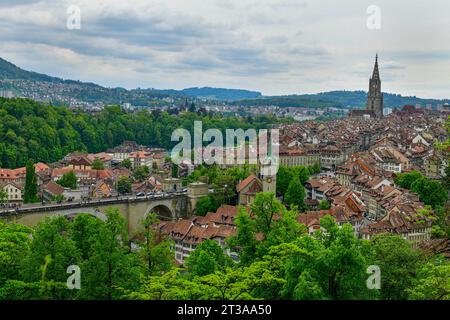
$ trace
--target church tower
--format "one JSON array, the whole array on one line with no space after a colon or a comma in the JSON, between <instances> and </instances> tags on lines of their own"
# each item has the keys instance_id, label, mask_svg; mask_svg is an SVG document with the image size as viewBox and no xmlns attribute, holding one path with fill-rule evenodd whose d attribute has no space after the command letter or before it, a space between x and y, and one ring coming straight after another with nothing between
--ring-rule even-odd
<instances>
[{"instance_id":1,"label":"church tower","mask_svg":"<svg viewBox=\"0 0 450 320\"><path fill-rule=\"evenodd\" d=\"M372 77L370 78L369 85L369 89L367 106L367 110L373 111L378 119L383 117L383 95L381 91L381 81L379 73L378 62L378 55L376 55L376 59Z\"/></svg>"},{"instance_id":2,"label":"church tower","mask_svg":"<svg viewBox=\"0 0 450 320\"><path fill-rule=\"evenodd\" d=\"M262 182L262 186L263 192L272 192L276 194L276 177L278 169L278 158L274 158L272 150L272 143L273 143L271 135L269 133L267 142L268 144L268 149L267 156L263 159L259 159L261 160L260 165L260 178Z\"/></svg>"},{"instance_id":3,"label":"church tower","mask_svg":"<svg viewBox=\"0 0 450 320\"><path fill-rule=\"evenodd\" d=\"M271 163L267 164L261 164L260 180L261 179L262 181L262 186L263 192L272 192L276 194L276 174L273 169Z\"/></svg>"}]
</instances>

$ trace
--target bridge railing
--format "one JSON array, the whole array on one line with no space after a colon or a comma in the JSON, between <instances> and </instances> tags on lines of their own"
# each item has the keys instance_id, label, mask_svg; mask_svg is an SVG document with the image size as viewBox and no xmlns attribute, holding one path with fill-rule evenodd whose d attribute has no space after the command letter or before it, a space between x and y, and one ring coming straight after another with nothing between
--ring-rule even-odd
<instances>
[{"instance_id":1,"label":"bridge railing","mask_svg":"<svg viewBox=\"0 0 450 320\"><path fill-rule=\"evenodd\" d=\"M166 200L186 196L187 192L183 191L184 192L169 193L165 195L159 195L145 196L139 197L135 196L112 198L108 198L91 201L85 201L68 203L54 204L43 205L32 207L18 207L14 209L6 208L0 208L0 216L16 215L23 214L27 214L39 212L45 212L63 210L72 209L85 208L118 204L124 203L137 202L158 201L162 200Z\"/></svg>"}]
</instances>

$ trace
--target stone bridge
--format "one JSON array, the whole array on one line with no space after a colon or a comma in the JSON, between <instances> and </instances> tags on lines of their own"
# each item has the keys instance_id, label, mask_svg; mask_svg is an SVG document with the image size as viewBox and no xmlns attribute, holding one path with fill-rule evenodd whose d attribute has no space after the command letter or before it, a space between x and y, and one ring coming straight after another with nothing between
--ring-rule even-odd
<instances>
[{"instance_id":1,"label":"stone bridge","mask_svg":"<svg viewBox=\"0 0 450 320\"><path fill-rule=\"evenodd\" d=\"M46 217L60 215L71 217L81 213L86 213L91 214L105 221L107 208L114 208L118 209L127 222L129 236L132 237L137 234L142 230L141 222L149 213L153 212L157 214L160 220L174 220L187 217L192 213L195 203L192 204L186 192L180 192L161 196L144 197L140 198L132 197L116 198L80 203L69 203L39 206L29 207L24 207L17 210L12 210L0 212L0 218L5 220L19 223L28 226L34 226Z\"/></svg>"}]
</instances>

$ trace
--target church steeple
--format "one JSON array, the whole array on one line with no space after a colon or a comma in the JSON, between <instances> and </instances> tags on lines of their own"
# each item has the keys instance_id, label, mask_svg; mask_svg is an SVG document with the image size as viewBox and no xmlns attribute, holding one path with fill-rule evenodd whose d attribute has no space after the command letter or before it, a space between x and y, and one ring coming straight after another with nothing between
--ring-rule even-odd
<instances>
[{"instance_id":1,"label":"church steeple","mask_svg":"<svg viewBox=\"0 0 450 320\"><path fill-rule=\"evenodd\" d=\"M379 72L378 59L378 54L376 54L375 64L372 76L369 81L369 89L367 106L367 110L373 111L377 118L383 118L383 95L381 89L381 80Z\"/></svg>"},{"instance_id":2,"label":"church steeple","mask_svg":"<svg viewBox=\"0 0 450 320\"><path fill-rule=\"evenodd\" d=\"M374 67L372 78L373 79L379 80L380 79L378 63L378 54L376 54L375 66Z\"/></svg>"}]
</instances>

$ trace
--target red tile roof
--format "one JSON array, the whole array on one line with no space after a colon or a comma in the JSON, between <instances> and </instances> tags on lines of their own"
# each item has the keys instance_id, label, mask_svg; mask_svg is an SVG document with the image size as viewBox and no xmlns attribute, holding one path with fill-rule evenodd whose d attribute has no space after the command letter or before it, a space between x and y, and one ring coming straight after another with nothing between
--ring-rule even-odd
<instances>
[{"instance_id":1,"label":"red tile roof","mask_svg":"<svg viewBox=\"0 0 450 320\"><path fill-rule=\"evenodd\" d=\"M253 174L251 175L242 181L236 186L236 190L238 193L240 192L251 183L255 180L258 180L258 178Z\"/></svg>"}]
</instances>

